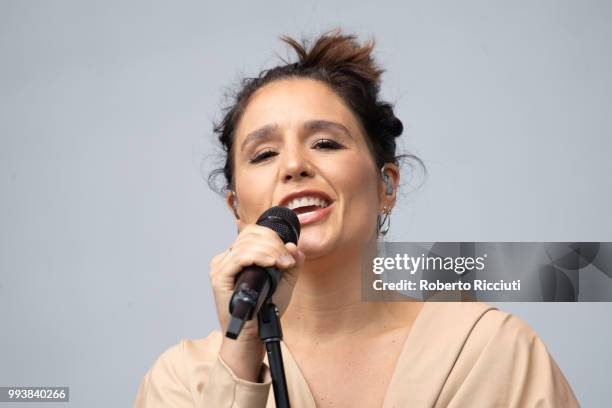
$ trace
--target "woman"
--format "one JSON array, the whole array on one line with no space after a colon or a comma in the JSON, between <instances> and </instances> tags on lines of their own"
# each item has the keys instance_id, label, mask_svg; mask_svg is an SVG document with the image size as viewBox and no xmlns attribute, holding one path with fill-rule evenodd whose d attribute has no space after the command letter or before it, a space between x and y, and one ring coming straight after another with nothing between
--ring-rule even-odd
<instances>
[{"instance_id":1,"label":"woman","mask_svg":"<svg viewBox=\"0 0 612 408\"><path fill-rule=\"evenodd\" d=\"M380 222L394 207L400 175L394 140L403 132L390 104L378 100L382 70L372 60L373 41L361 46L353 36L346 36L337 31L320 36L310 48L289 38L282 38L298 53L299 61L276 67L246 81L216 131L227 155L223 172L227 185L227 205L235 217L240 234L228 249L214 257L209 268L221 330L199 340L184 340L162 354L143 379L135 403L135 407L274 407L274 402L266 354L257 332L256 319L247 323L236 341L223 336L229 320L228 306L237 273L246 265L274 266L286 270L273 298L282 317L284 340L282 348L290 400L293 407L401 407L578 406L568 383L536 334L518 318L482 303L362 302L361 297L360 261L363 253L387 227ZM301 233L298 245L286 244L271 230L254 224L261 213L274 205L286 205L300 215Z\"/></svg>"}]
</instances>

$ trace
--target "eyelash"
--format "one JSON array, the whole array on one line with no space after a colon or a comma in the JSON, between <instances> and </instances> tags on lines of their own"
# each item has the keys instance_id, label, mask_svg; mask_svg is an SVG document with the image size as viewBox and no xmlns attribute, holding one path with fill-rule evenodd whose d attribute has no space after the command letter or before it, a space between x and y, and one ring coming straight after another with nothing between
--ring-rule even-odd
<instances>
[{"instance_id":1,"label":"eyelash","mask_svg":"<svg viewBox=\"0 0 612 408\"><path fill-rule=\"evenodd\" d=\"M333 140L329 139L320 139L312 146L316 149L317 147L322 148L326 150L337 150L345 147ZM270 157L275 156L277 153L271 150L266 150L248 161L250 162L248 163L255 164L265 160Z\"/></svg>"}]
</instances>

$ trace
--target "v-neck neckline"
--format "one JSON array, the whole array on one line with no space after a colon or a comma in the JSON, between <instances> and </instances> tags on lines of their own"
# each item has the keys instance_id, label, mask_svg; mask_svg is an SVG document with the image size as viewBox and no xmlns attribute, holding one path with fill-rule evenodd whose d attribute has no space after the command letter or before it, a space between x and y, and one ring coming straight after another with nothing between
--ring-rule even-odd
<instances>
[{"instance_id":1,"label":"v-neck neckline","mask_svg":"<svg viewBox=\"0 0 612 408\"><path fill-rule=\"evenodd\" d=\"M489 311L498 308L481 302L429 302L425 301L407 334L396 362L383 401L382 408L392 408L408 406L425 406L434 407L467 339L482 316ZM300 368L286 344L281 342L285 370L291 405L302 408L317 408L313 395ZM271 389L267 406L273 406L274 397Z\"/></svg>"},{"instance_id":2,"label":"v-neck neckline","mask_svg":"<svg viewBox=\"0 0 612 408\"><path fill-rule=\"evenodd\" d=\"M287 378L287 382L291 399L292 395L301 400L295 401L290 401L292 406L308 408L318 408L315 402L313 394L300 368L288 347L284 342L281 342L281 349L285 367L286 376L292 378ZM386 407L388 403L390 393L396 387L398 372L400 369L400 364L407 353L408 347L415 332L418 332L425 311L429 302L424 302L412 324L406 336L394 365L392 374L389 381L381 407ZM300 392L291 393L291 386L298 386ZM306 400L301 399L306 398Z\"/></svg>"}]
</instances>

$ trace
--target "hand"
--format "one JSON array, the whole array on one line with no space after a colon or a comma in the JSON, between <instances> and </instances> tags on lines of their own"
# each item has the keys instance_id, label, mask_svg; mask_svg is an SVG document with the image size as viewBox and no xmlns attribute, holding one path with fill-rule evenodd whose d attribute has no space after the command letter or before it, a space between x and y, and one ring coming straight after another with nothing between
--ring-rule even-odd
<instances>
[{"instance_id":1,"label":"hand","mask_svg":"<svg viewBox=\"0 0 612 408\"><path fill-rule=\"evenodd\" d=\"M223 359L234 371L239 377L247 379L256 377L263 358L263 348L258 333L258 325L256 317L246 322L237 340L228 339L225 335L230 318L229 309L229 303L234 290L236 277L243 268L250 265L257 265L263 267L274 267L283 270L273 298L281 317L288 305L297 279L297 272L303 264L305 256L293 243L284 244L276 232L269 228L255 224L247 224L237 219L239 235L229 248L213 258L210 264L210 277L213 290L218 318L224 338L221 353ZM242 377L239 372L243 373Z\"/></svg>"}]
</instances>

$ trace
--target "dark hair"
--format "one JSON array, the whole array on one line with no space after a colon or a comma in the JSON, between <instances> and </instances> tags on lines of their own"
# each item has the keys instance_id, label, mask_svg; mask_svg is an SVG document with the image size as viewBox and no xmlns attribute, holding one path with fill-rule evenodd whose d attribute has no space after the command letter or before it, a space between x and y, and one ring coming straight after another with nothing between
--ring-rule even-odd
<instances>
[{"instance_id":1,"label":"dark hair","mask_svg":"<svg viewBox=\"0 0 612 408\"><path fill-rule=\"evenodd\" d=\"M229 107L225 108L222 120L214 125L214 131L225 153L225 163L223 167L215 170L209 175L209 184L213 190L221 193L215 183L216 175L223 174L225 178L224 191L233 187L233 171L232 148L235 130L251 96L263 86L277 80L295 78L307 78L322 81L333 89L347 104L360 121L365 131L369 147L379 169L386 163L398 164L401 158L414 158L425 171L424 163L418 157L409 154L396 156L396 145L395 138L403 133L403 124L394 114L392 104L379 99L380 79L384 70L377 65L371 55L376 42L372 39L360 46L354 35L343 35L339 28L318 36L313 46L309 48L306 39L299 43L289 36L282 36L281 40L290 45L298 56L298 61L293 63L283 60L284 64L263 71L256 77L244 78Z\"/></svg>"}]
</instances>

